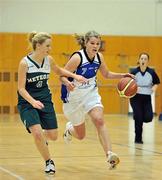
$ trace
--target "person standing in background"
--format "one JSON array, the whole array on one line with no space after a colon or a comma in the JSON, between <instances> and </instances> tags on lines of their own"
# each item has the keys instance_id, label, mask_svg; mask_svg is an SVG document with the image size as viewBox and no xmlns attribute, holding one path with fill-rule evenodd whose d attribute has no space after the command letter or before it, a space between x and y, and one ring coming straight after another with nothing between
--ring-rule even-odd
<instances>
[{"instance_id":1,"label":"person standing in background","mask_svg":"<svg viewBox=\"0 0 162 180\"><path fill-rule=\"evenodd\" d=\"M52 40L50 34L43 32L38 33L34 32L29 34L29 42L31 43L33 51L22 59L20 62L18 72L18 108L22 122L23 122L26 128L32 135L34 139L37 148L44 160L46 165L45 168L45 172L51 174L55 173L55 166L54 162L51 158L48 147L47 139L53 140L57 140L57 128L58 128L56 116L52 101L52 96L49 88L47 83L51 69L58 75L70 77L74 78L75 80L83 83L87 81L84 77L72 73L56 65L53 58L49 54L51 48L51 44Z\"/></svg>"},{"instance_id":2,"label":"person standing in background","mask_svg":"<svg viewBox=\"0 0 162 180\"><path fill-rule=\"evenodd\" d=\"M135 79L137 83L138 87L138 89L137 93L134 97L130 98L130 104L132 108L135 127L135 143L142 144L143 144L142 134L143 132L143 124L144 122L147 123L152 121L153 117L153 112L151 99L151 95L154 91L155 93L157 88L160 81L160 80L157 74L153 68L148 67L149 59L149 54L148 54L144 52L139 55L139 58L138 62L139 66L132 70L131 73L135 75Z\"/></svg>"},{"instance_id":3,"label":"person standing in background","mask_svg":"<svg viewBox=\"0 0 162 180\"><path fill-rule=\"evenodd\" d=\"M103 55L99 51L101 44L101 36L97 32L93 31L89 31L83 36L77 36L77 40L80 46L81 46L81 50L73 53L70 58L68 62L65 66L66 69L70 71L83 76L88 79L87 83L78 83L73 79L69 79L65 77L61 77L62 83L63 81L62 92L63 110L65 115L69 122L67 122L66 127L64 134L64 139L67 143L71 141L73 136L81 141L85 136L86 132L85 127L85 114L88 114L90 117L97 130L99 139L102 146L106 155L108 163L109 163L111 168L114 168L119 162L119 158L116 153L112 152L111 143L107 128L104 121L103 107L100 96L98 92L97 81L97 73L99 70L104 78L117 79L128 76L129 77L135 77L128 73L117 73L109 71L104 60Z\"/></svg>"}]
</instances>

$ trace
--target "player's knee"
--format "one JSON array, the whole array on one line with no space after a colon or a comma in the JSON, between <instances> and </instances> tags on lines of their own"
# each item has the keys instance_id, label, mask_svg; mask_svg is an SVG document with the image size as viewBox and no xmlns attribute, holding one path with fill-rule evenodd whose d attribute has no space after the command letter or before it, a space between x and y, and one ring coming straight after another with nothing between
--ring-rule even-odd
<instances>
[{"instance_id":1,"label":"player's knee","mask_svg":"<svg viewBox=\"0 0 162 180\"><path fill-rule=\"evenodd\" d=\"M146 115L145 113L144 122L151 122L153 118L153 113L147 113Z\"/></svg>"},{"instance_id":2,"label":"player's knee","mask_svg":"<svg viewBox=\"0 0 162 180\"><path fill-rule=\"evenodd\" d=\"M58 134L54 133L56 134L50 134L49 133L48 138L53 141L57 140L58 136Z\"/></svg>"},{"instance_id":3,"label":"player's knee","mask_svg":"<svg viewBox=\"0 0 162 180\"><path fill-rule=\"evenodd\" d=\"M32 133L35 140L37 141L41 141L43 137L43 133L42 135L41 131L37 130L34 130Z\"/></svg>"},{"instance_id":4,"label":"player's knee","mask_svg":"<svg viewBox=\"0 0 162 180\"><path fill-rule=\"evenodd\" d=\"M137 121L142 121L143 117L144 116L136 115L135 115L134 114L133 119Z\"/></svg>"},{"instance_id":5,"label":"player's knee","mask_svg":"<svg viewBox=\"0 0 162 180\"><path fill-rule=\"evenodd\" d=\"M54 129L50 130L46 130L45 132L45 136L49 139L53 141L57 140L58 134L58 133L57 129Z\"/></svg>"},{"instance_id":6,"label":"player's knee","mask_svg":"<svg viewBox=\"0 0 162 180\"><path fill-rule=\"evenodd\" d=\"M103 126L104 126L104 120L101 118L97 118L95 121L96 127L99 128Z\"/></svg>"}]
</instances>

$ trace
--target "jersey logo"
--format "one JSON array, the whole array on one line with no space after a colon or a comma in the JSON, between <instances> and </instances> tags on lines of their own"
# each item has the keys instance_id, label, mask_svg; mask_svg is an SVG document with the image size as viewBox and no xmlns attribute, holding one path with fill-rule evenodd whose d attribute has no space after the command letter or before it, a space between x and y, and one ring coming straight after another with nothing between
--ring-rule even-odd
<instances>
[{"instance_id":1,"label":"jersey logo","mask_svg":"<svg viewBox=\"0 0 162 180\"><path fill-rule=\"evenodd\" d=\"M86 73L87 69L88 68L82 68L82 73L80 74L84 75Z\"/></svg>"},{"instance_id":2,"label":"jersey logo","mask_svg":"<svg viewBox=\"0 0 162 180\"><path fill-rule=\"evenodd\" d=\"M39 81L47 79L49 79L49 74L43 74L45 75L40 75L30 78L27 79L28 83L33 82Z\"/></svg>"},{"instance_id":3,"label":"jersey logo","mask_svg":"<svg viewBox=\"0 0 162 180\"><path fill-rule=\"evenodd\" d=\"M37 88L41 88L43 83L43 81L38 81L38 83L36 85Z\"/></svg>"}]
</instances>

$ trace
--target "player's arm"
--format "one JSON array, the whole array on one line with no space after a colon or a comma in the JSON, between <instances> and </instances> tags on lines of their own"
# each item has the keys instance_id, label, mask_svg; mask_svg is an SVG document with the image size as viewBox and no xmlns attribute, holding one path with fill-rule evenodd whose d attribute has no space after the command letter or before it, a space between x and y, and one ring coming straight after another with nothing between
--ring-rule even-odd
<instances>
[{"instance_id":1,"label":"player's arm","mask_svg":"<svg viewBox=\"0 0 162 180\"><path fill-rule=\"evenodd\" d=\"M129 77L134 78L134 75L133 75L129 73L116 73L108 70L106 63L105 63L103 55L100 53L99 54L101 62L100 68L99 69L101 73L104 78L115 79L119 79L125 77Z\"/></svg>"},{"instance_id":2,"label":"player's arm","mask_svg":"<svg viewBox=\"0 0 162 180\"><path fill-rule=\"evenodd\" d=\"M152 92L156 92L157 89L159 84L160 84L160 80L156 72L154 70L153 72L153 81Z\"/></svg>"},{"instance_id":3,"label":"player's arm","mask_svg":"<svg viewBox=\"0 0 162 180\"><path fill-rule=\"evenodd\" d=\"M28 70L27 64L23 58L20 62L18 70L18 91L21 96L27 101L35 108L40 109L42 109L44 106L41 102L36 100L29 94L25 88L26 82L26 78L27 68Z\"/></svg>"},{"instance_id":4,"label":"player's arm","mask_svg":"<svg viewBox=\"0 0 162 180\"><path fill-rule=\"evenodd\" d=\"M69 71L71 72L75 72L80 63L81 60L79 55L77 53L75 54L71 57L67 63L64 68ZM75 86L74 86L73 82L70 82L67 77L62 76L61 78L60 76L60 79L65 86L66 84L67 89L70 91L72 91L73 90Z\"/></svg>"},{"instance_id":5,"label":"player's arm","mask_svg":"<svg viewBox=\"0 0 162 180\"><path fill-rule=\"evenodd\" d=\"M158 88L158 84L154 84L152 87L152 91L155 92L156 92L157 88Z\"/></svg>"},{"instance_id":6,"label":"player's arm","mask_svg":"<svg viewBox=\"0 0 162 180\"><path fill-rule=\"evenodd\" d=\"M54 60L50 55L49 57L51 66L53 70L56 74L61 76L62 77L71 77L77 80L77 81L82 83L87 82L87 79L82 76L74 74L72 70L74 68L69 69L71 68L62 68L57 65ZM74 64L73 66L75 66Z\"/></svg>"}]
</instances>

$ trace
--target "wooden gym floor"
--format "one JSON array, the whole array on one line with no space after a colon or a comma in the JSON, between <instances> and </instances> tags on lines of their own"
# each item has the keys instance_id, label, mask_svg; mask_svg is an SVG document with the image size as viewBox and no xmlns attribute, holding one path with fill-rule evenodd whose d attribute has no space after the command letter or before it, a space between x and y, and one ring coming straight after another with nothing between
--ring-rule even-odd
<instances>
[{"instance_id":1,"label":"wooden gym floor","mask_svg":"<svg viewBox=\"0 0 162 180\"><path fill-rule=\"evenodd\" d=\"M58 115L59 131L59 139L55 142L49 142L49 146L52 157L55 161L56 165L56 174L53 176L48 176L44 174L44 163L33 142L32 136L26 132L24 127L20 120L18 115L9 116L7 115L0 115L0 179L3 180L58 180L132 180L158 180L162 179L162 121L158 121L157 117L155 117L153 122L144 125L144 137L143 135L144 144L142 145L134 144L134 127L132 117L125 115L105 115L105 120L111 137L113 149L120 157L121 162L115 170L109 170L104 153L99 143L95 129L88 117L86 123L87 131L87 135L84 140L80 141L73 139L72 143L68 145L64 144L62 136L66 122L63 115Z\"/></svg>"}]
</instances>

